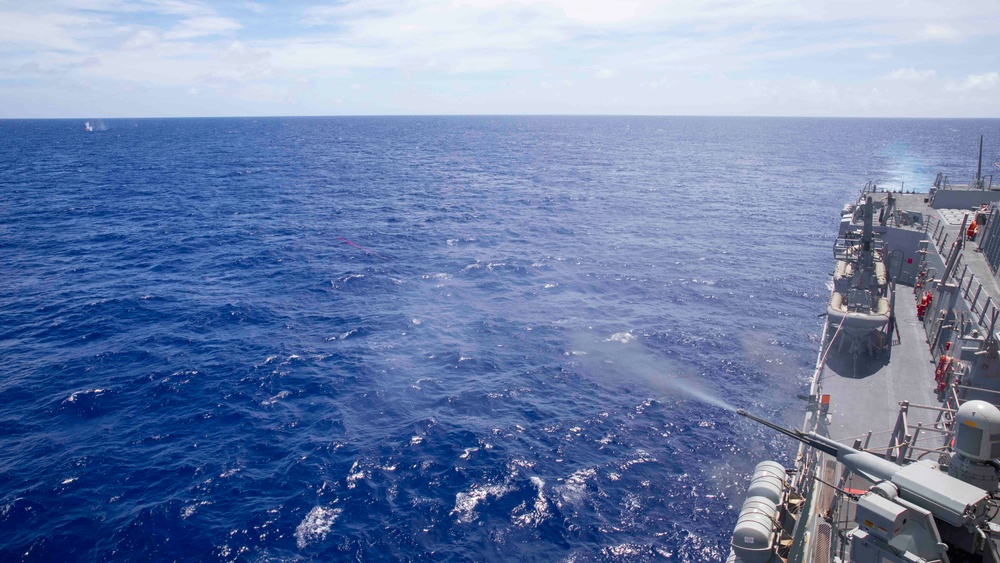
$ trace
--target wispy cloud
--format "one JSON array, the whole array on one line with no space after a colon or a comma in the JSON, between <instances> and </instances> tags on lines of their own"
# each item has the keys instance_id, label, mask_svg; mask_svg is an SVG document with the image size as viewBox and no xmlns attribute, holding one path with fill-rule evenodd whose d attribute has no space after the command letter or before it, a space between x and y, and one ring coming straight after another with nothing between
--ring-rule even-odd
<instances>
[{"instance_id":1,"label":"wispy cloud","mask_svg":"<svg viewBox=\"0 0 1000 563\"><path fill-rule=\"evenodd\" d=\"M924 27L922 33L923 36L929 39L940 40L950 40L957 39L960 35L959 31L955 28L949 25L933 24Z\"/></svg>"},{"instance_id":2,"label":"wispy cloud","mask_svg":"<svg viewBox=\"0 0 1000 563\"><path fill-rule=\"evenodd\" d=\"M69 14L51 13L37 14L7 11L0 13L0 45L6 50L13 46L15 51L42 50L65 51L82 51L86 48L72 35L71 30L85 28L96 23L95 19L82 14Z\"/></svg>"},{"instance_id":3,"label":"wispy cloud","mask_svg":"<svg viewBox=\"0 0 1000 563\"><path fill-rule=\"evenodd\" d=\"M161 35L156 29L138 29L121 44L121 48L128 50L134 50L146 48L153 46L159 43L161 39Z\"/></svg>"},{"instance_id":4,"label":"wispy cloud","mask_svg":"<svg viewBox=\"0 0 1000 563\"><path fill-rule=\"evenodd\" d=\"M215 16L204 16L200 17L188 18L163 35L165 39L187 39L217 35L225 35L243 28L243 26L234 20L227 18Z\"/></svg>"},{"instance_id":5,"label":"wispy cloud","mask_svg":"<svg viewBox=\"0 0 1000 563\"><path fill-rule=\"evenodd\" d=\"M321 113L325 112L545 111L674 113L925 114L953 106L955 112L996 115L1000 110L986 95L998 89L996 58L967 45L1000 41L1000 5L992 0L972 0L953 6L930 0L910 1L905 12L892 5L851 0L817 0L806 5L792 0L479 0L347 0L309 5L258 0L222 4L191 0L45 0L16 6L0 2L0 114L15 101L30 105L33 97L48 97L69 108L92 92L92 104L123 112L145 112L152 94L190 100L192 115L224 108L229 111ZM922 82L920 97L913 93L912 83ZM104 102L114 91L117 103Z\"/></svg>"},{"instance_id":6,"label":"wispy cloud","mask_svg":"<svg viewBox=\"0 0 1000 563\"><path fill-rule=\"evenodd\" d=\"M256 14L262 14L267 11L266 7L262 4L255 2L243 2L243 8Z\"/></svg>"},{"instance_id":7,"label":"wispy cloud","mask_svg":"<svg viewBox=\"0 0 1000 563\"><path fill-rule=\"evenodd\" d=\"M1000 73L996 72L989 72L987 73L966 76L960 83L952 85L950 89L956 91L991 90L996 89L1000 83Z\"/></svg>"},{"instance_id":8,"label":"wispy cloud","mask_svg":"<svg viewBox=\"0 0 1000 563\"><path fill-rule=\"evenodd\" d=\"M938 74L933 70L918 70L914 68L902 68L891 71L886 77L891 80L912 81L923 81L935 78Z\"/></svg>"}]
</instances>

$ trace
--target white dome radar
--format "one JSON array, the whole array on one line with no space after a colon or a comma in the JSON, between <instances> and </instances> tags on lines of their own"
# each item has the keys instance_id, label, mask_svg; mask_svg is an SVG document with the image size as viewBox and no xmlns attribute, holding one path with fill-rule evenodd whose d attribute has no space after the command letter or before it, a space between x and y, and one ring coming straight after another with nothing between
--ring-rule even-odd
<instances>
[{"instance_id":1,"label":"white dome radar","mask_svg":"<svg viewBox=\"0 0 1000 563\"><path fill-rule=\"evenodd\" d=\"M987 401L973 400L965 403L957 410L955 421L955 451L948 468L949 475L992 493L996 493L1000 487L1000 474L996 460L1000 455L1000 409Z\"/></svg>"},{"instance_id":2,"label":"white dome radar","mask_svg":"<svg viewBox=\"0 0 1000 563\"><path fill-rule=\"evenodd\" d=\"M972 400L964 403L958 410L956 414L956 433L955 450L968 458L980 461L985 461L1000 458L1000 409L988 402L980 400Z\"/></svg>"}]
</instances>

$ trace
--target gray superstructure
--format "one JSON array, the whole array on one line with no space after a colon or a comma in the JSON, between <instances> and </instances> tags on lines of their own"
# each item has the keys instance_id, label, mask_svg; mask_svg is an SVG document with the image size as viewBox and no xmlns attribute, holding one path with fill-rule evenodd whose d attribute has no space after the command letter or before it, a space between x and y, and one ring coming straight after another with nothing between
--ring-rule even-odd
<instances>
[{"instance_id":1,"label":"gray superstructure","mask_svg":"<svg viewBox=\"0 0 1000 563\"><path fill-rule=\"evenodd\" d=\"M978 174L970 186L950 186L940 175L929 193L888 192L872 184L866 185L856 203L845 206L834 250L834 284L802 430L787 430L741 411L743 415L801 442L794 468L786 468L772 462L761 463L754 472L734 533L729 561L746 563L811 562L893 563L931 561L979 561L1000 563L1000 408L1000 345L998 341L1000 290L996 275L1000 252L1000 194Z\"/></svg>"}]
</instances>

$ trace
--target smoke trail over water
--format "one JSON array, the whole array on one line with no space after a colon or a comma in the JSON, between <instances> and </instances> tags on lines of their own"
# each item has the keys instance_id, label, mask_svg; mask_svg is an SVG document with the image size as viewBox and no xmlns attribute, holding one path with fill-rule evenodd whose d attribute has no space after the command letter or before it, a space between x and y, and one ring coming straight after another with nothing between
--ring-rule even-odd
<instances>
[{"instance_id":1,"label":"smoke trail over water","mask_svg":"<svg viewBox=\"0 0 1000 563\"><path fill-rule=\"evenodd\" d=\"M704 385L704 381L683 366L676 362L656 357L643 347L632 333L618 333L605 340L596 340L590 335L582 335L574 341L574 354L578 355L582 364L587 367L591 374L614 382L631 381L644 384L670 398L683 398L693 400L734 412L736 408Z\"/></svg>"}]
</instances>

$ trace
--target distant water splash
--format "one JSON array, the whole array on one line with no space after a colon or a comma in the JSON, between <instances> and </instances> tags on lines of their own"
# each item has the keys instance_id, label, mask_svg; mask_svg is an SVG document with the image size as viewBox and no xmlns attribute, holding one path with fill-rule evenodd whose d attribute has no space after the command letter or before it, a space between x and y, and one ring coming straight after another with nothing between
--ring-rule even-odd
<instances>
[{"instance_id":1,"label":"distant water splash","mask_svg":"<svg viewBox=\"0 0 1000 563\"><path fill-rule=\"evenodd\" d=\"M101 118L96 120L92 120L85 122L85 129L88 131L105 131L109 129L107 125Z\"/></svg>"},{"instance_id":2,"label":"distant water splash","mask_svg":"<svg viewBox=\"0 0 1000 563\"><path fill-rule=\"evenodd\" d=\"M666 359L657 357L647 350L632 332L615 333L604 340L595 340L591 335L581 335L575 340L573 354L579 357L581 362L590 369L590 373L611 382L634 381L648 386L671 398L686 398L734 412L738 409L719 396L719 392L710 390L688 367Z\"/></svg>"}]
</instances>

